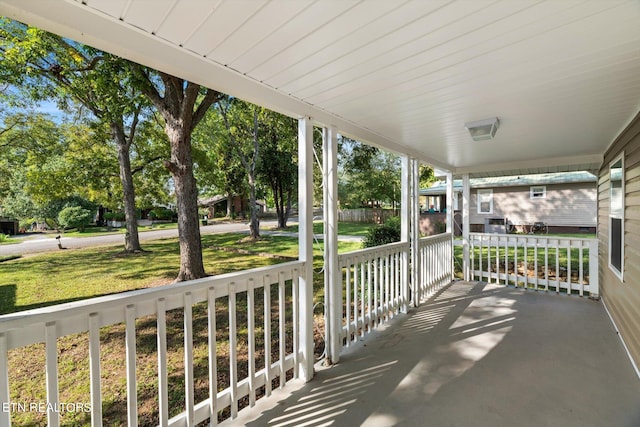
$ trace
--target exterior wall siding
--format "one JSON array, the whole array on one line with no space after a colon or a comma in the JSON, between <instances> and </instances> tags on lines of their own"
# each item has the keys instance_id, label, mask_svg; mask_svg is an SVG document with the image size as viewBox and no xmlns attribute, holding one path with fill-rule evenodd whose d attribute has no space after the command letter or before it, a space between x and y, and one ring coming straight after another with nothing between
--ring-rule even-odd
<instances>
[{"instance_id":1,"label":"exterior wall siding","mask_svg":"<svg viewBox=\"0 0 640 427\"><path fill-rule=\"evenodd\" d=\"M525 224L531 224L538 221L544 222L551 226L564 227L596 227L597 196L595 183L576 183L566 184L546 185L546 197L539 199L530 199L530 186L514 187L493 187L493 214L477 214L477 189L471 189L470 216L471 224L484 224L486 218L502 217L506 218L516 225Z\"/></svg>"},{"instance_id":2,"label":"exterior wall siding","mask_svg":"<svg viewBox=\"0 0 640 427\"><path fill-rule=\"evenodd\" d=\"M599 173L598 188L598 236L600 243L600 284L601 294L637 366L640 366L640 113L632 122L617 138L605 155L603 164ZM609 172L609 164L624 151L624 199L625 203L624 216L624 252L623 281L609 268L609 193L610 189Z\"/></svg>"}]
</instances>

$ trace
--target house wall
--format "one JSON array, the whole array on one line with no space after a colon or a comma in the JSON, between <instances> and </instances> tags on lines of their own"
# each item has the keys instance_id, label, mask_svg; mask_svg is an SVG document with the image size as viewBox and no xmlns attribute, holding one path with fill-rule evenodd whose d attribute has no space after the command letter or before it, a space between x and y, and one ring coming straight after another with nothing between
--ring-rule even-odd
<instances>
[{"instance_id":1,"label":"house wall","mask_svg":"<svg viewBox=\"0 0 640 427\"><path fill-rule=\"evenodd\" d=\"M493 214L478 214L477 209L477 188L472 188L470 202L470 223L484 225L486 218L505 217L515 225L524 224L531 224L535 222L546 222L549 226L560 227L596 227L597 196L596 183L574 183L570 184L556 184L546 185L546 197L541 199L530 199L530 186L512 187L493 187Z\"/></svg>"},{"instance_id":2,"label":"house wall","mask_svg":"<svg viewBox=\"0 0 640 427\"><path fill-rule=\"evenodd\" d=\"M620 135L605 154L604 161L599 174L598 189L598 236L600 244L599 274L601 294L637 366L640 366L640 113ZM624 216L624 260L622 281L612 271L609 266L609 164L624 151L624 199L625 203Z\"/></svg>"}]
</instances>

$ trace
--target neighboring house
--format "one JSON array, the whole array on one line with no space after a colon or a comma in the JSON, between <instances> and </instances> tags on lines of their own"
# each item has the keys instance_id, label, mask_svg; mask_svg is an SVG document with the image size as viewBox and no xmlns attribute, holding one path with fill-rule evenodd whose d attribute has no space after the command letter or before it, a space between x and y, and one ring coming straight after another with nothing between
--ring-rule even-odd
<instances>
[{"instance_id":1,"label":"neighboring house","mask_svg":"<svg viewBox=\"0 0 640 427\"><path fill-rule=\"evenodd\" d=\"M4 217L0 217L0 233L12 235L17 235L19 232L19 224L16 220Z\"/></svg>"},{"instance_id":2,"label":"neighboring house","mask_svg":"<svg viewBox=\"0 0 640 427\"><path fill-rule=\"evenodd\" d=\"M597 178L589 172L560 172L542 174L470 179L470 231L475 232L491 231L490 225L504 221L519 231L527 232L533 223L540 222L546 223L551 232L586 232L595 233L597 220ZM438 182L431 187L420 191L422 211L427 213L426 217L428 222L429 213L441 211L440 207L445 207L446 183ZM455 180L453 205L456 212L462 204L462 180ZM423 196L427 202L422 202Z\"/></svg>"},{"instance_id":3,"label":"neighboring house","mask_svg":"<svg viewBox=\"0 0 640 427\"><path fill-rule=\"evenodd\" d=\"M637 364L640 364L640 182L638 178L640 174L640 113L631 123L615 140L604 155L604 161L599 172L598 189L598 223L600 288L608 309Z\"/></svg>"},{"instance_id":4,"label":"neighboring house","mask_svg":"<svg viewBox=\"0 0 640 427\"><path fill-rule=\"evenodd\" d=\"M210 198L199 200L199 206L209 209L209 217L212 218L227 215L228 197L223 195L217 195ZM249 202L248 198L235 195L231 199L231 214L244 215L247 211L249 206ZM259 214L263 214L265 212L266 206L263 201L255 201L259 209Z\"/></svg>"}]
</instances>

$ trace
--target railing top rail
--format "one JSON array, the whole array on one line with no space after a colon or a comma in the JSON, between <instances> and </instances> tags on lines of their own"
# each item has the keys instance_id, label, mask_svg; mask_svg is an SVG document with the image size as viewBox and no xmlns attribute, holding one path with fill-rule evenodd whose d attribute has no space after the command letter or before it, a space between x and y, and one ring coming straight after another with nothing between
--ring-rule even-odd
<instances>
[{"instance_id":1,"label":"railing top rail","mask_svg":"<svg viewBox=\"0 0 640 427\"><path fill-rule=\"evenodd\" d=\"M575 237L561 236L547 235L525 234L513 234L491 233L486 233L472 232L469 237L503 238L514 239L522 239L551 240L573 241L592 242L596 242L599 240L596 238L587 238Z\"/></svg>"},{"instance_id":2,"label":"railing top rail","mask_svg":"<svg viewBox=\"0 0 640 427\"><path fill-rule=\"evenodd\" d=\"M344 253L338 255L339 259L344 259L361 256L371 255L377 253L388 252L390 251L408 249L410 244L407 242L395 242L387 244L358 250Z\"/></svg>"},{"instance_id":3,"label":"railing top rail","mask_svg":"<svg viewBox=\"0 0 640 427\"><path fill-rule=\"evenodd\" d=\"M418 240L422 243L423 242L428 243L429 241L436 240L442 240L449 239L452 237L452 233L442 233L438 234L424 237L422 237Z\"/></svg>"},{"instance_id":4,"label":"railing top rail","mask_svg":"<svg viewBox=\"0 0 640 427\"><path fill-rule=\"evenodd\" d=\"M224 296L228 291L227 284L234 283L240 292L246 285L249 280L256 280L254 284L256 288L263 286L262 280L257 280L269 276L274 276L274 280L278 280L278 274L304 268L304 261L293 261L264 267L219 275L152 288L120 293L18 312L7 314L0 316L0 333L13 329L60 320L60 319L92 314L156 300L163 298L169 298L189 292L193 293L198 292L202 293L211 288L219 288L218 296Z\"/></svg>"}]
</instances>

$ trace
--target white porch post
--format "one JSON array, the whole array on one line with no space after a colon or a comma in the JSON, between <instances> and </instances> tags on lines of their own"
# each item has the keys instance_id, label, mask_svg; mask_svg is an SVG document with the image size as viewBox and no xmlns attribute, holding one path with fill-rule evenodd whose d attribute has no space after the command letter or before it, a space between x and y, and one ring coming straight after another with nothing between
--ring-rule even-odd
<instances>
[{"instance_id":1,"label":"white porch post","mask_svg":"<svg viewBox=\"0 0 640 427\"><path fill-rule=\"evenodd\" d=\"M342 309L342 291L341 274L338 262L338 247L337 216L338 202L337 179L337 133L334 127L323 128L323 210L324 232L324 257L325 263L324 268L325 298L325 335L326 355L327 363L338 363L341 347Z\"/></svg>"},{"instance_id":2,"label":"white porch post","mask_svg":"<svg viewBox=\"0 0 640 427\"><path fill-rule=\"evenodd\" d=\"M471 280L470 273L470 239L469 241L470 233L470 179L468 174L463 175L463 185L462 218L463 256L463 278L467 281Z\"/></svg>"},{"instance_id":3,"label":"white porch post","mask_svg":"<svg viewBox=\"0 0 640 427\"><path fill-rule=\"evenodd\" d=\"M453 177L452 173L448 171L446 174L446 232L451 234L451 246L452 250L450 263L452 275L451 279L453 279L455 268L454 252L453 247L454 231L453 188Z\"/></svg>"},{"instance_id":4,"label":"white porch post","mask_svg":"<svg viewBox=\"0 0 640 427\"><path fill-rule=\"evenodd\" d=\"M402 156L401 183L401 242L410 243L410 223L411 219L410 200L410 192L411 188L410 174L411 164L408 156ZM401 298L400 311L404 313L408 312L409 276L409 257L408 251L403 251L401 262Z\"/></svg>"},{"instance_id":5,"label":"white porch post","mask_svg":"<svg viewBox=\"0 0 640 427\"><path fill-rule=\"evenodd\" d=\"M313 273L313 129L310 117L299 118L298 135L298 157L299 161L298 176L299 238L299 259L306 263L299 275L299 297L298 301L299 325L298 329L299 337L299 371L300 378L305 381L311 380L314 374L313 369Z\"/></svg>"},{"instance_id":6,"label":"white porch post","mask_svg":"<svg viewBox=\"0 0 640 427\"><path fill-rule=\"evenodd\" d=\"M419 280L420 276L419 248L420 228L420 213L419 190L419 162L415 159L411 159L411 228L411 279L412 301L414 307L419 306L421 297Z\"/></svg>"}]
</instances>

